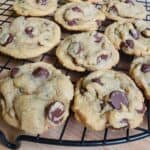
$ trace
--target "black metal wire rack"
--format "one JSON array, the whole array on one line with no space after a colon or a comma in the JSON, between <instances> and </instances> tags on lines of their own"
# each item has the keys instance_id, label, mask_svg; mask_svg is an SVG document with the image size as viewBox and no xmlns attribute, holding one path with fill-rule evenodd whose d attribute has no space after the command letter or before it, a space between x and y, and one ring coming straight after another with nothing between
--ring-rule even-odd
<instances>
[{"instance_id":1,"label":"black metal wire rack","mask_svg":"<svg viewBox=\"0 0 150 150\"><path fill-rule=\"evenodd\" d=\"M117 138L116 134L112 137L108 136L113 134L115 133L111 131L113 130L111 129L106 128L104 132L97 132L96 135L100 134L102 138L98 139L94 139L96 138L91 139L87 138L88 135L90 131L84 127L82 125L80 131L80 136L78 135L75 140L73 139L69 136L69 138L65 139L67 132L69 124L69 121L73 119L72 118L70 114L64 125L59 132L59 134L57 138L51 137L53 138L43 136L41 135L33 136L21 134L21 135L16 136L15 140L12 142L8 139L3 130L0 129L0 142L7 147L11 149L15 149L19 148L21 142L24 141L39 143L44 144L64 145L67 146L101 146L117 144L129 142L145 138L146 137L150 137L150 101L146 101L147 109L148 107L145 117L146 126L142 126L135 129L133 130L135 131L128 129L130 128L123 129L118 132L122 132L122 136ZM43 55L37 58L30 60L16 60L7 56L0 54L0 77L3 72L8 71L10 70L12 66L20 64L28 63L38 61L48 61L53 64L58 68L62 70L65 74L70 75L73 82L75 82L77 77L78 79L81 75L79 73L71 72L62 67L58 62L53 52L48 53L44 54ZM12 5L14 0L0 0L0 25L2 25L6 23L10 23L15 17L16 16L12 9ZM137 2L142 3L146 7L147 13L147 14L144 20L146 21L150 21L150 1L148 0L137 0ZM126 61L131 61L133 57L128 57ZM115 69L119 69L123 70L123 68L118 68L118 67ZM75 74L76 78L71 76ZM96 133L91 131L93 135L94 134ZM117 131L114 132L117 133Z\"/></svg>"}]
</instances>

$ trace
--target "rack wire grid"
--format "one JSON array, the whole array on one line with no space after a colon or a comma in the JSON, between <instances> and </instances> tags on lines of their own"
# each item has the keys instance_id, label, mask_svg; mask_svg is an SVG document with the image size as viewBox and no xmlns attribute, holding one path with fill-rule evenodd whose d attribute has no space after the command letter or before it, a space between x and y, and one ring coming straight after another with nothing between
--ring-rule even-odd
<instances>
[{"instance_id":1,"label":"rack wire grid","mask_svg":"<svg viewBox=\"0 0 150 150\"><path fill-rule=\"evenodd\" d=\"M145 138L150 136L150 101L146 100L148 101L145 101L147 106L147 111L145 115L145 125L132 130L128 128L121 129L119 130L115 130L108 128L105 129L105 131L99 132L90 131L90 130L86 128L81 125L80 129L77 128L72 125L77 124L70 115L64 124L61 129L59 128L57 137L53 137L53 133L46 135L47 136L41 135L34 136L23 134L16 135L15 139L12 141L10 140L2 129L0 129L0 140L2 144L9 148L14 149L18 149L22 141L35 142L35 143L48 144L60 145L71 146L103 146L108 145L119 144L133 141ZM71 76L72 83L73 81L74 83L77 79L86 74L82 74L71 71L69 71L62 67L55 56L53 50L52 52L46 53L39 57L31 60L18 60L11 58L11 57L0 54L0 76L6 72L7 72L13 67L17 65L39 61L44 61L50 63L51 63L61 70L66 74ZM12 5L14 0L0 0L0 26L6 23L10 23L16 16L12 9ZM146 18L143 20L147 21L150 21L150 1L148 0L137 0L137 2L142 3L146 7L147 13ZM132 60L132 57L127 57L124 55L121 59L126 62L123 64L126 64ZM72 128L75 128L76 132L78 132L78 135L74 134L75 137L74 140L71 134ZM126 71L128 70L120 66L122 65L119 65L114 69ZM51 16L47 16L48 19ZM119 134L120 135L118 138L118 132ZM52 137L48 136L51 135ZM74 127L69 127L72 126Z\"/></svg>"}]
</instances>

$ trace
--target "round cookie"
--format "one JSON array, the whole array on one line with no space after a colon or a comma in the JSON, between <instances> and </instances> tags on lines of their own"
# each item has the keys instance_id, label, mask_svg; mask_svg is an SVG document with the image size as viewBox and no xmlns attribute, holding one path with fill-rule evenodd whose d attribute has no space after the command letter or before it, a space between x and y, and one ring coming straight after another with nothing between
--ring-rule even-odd
<instances>
[{"instance_id":1,"label":"round cookie","mask_svg":"<svg viewBox=\"0 0 150 150\"><path fill-rule=\"evenodd\" d=\"M73 97L73 86L69 78L63 74L58 70L51 65L46 63L40 62L36 62L38 63L33 63L20 66L11 70L9 75L0 81L0 93L1 95L0 102L2 109L2 118L10 125L31 134L38 134L42 133L51 127L61 125L66 119L69 113L69 109L70 103Z\"/></svg>"},{"instance_id":2,"label":"round cookie","mask_svg":"<svg viewBox=\"0 0 150 150\"><path fill-rule=\"evenodd\" d=\"M55 23L46 19L38 18L30 17L32 18L18 17L9 25L3 25L0 29L0 52L11 56L20 59L25 59L29 58L36 57L50 50L58 44L60 40L61 34L60 27Z\"/></svg>"},{"instance_id":3,"label":"round cookie","mask_svg":"<svg viewBox=\"0 0 150 150\"><path fill-rule=\"evenodd\" d=\"M143 89L145 95L148 100L150 100L150 56L146 56L142 57L139 57L134 59L131 65L130 70L130 74L133 78L137 84L141 89Z\"/></svg>"},{"instance_id":4,"label":"round cookie","mask_svg":"<svg viewBox=\"0 0 150 150\"><path fill-rule=\"evenodd\" d=\"M106 28L105 33L105 34L114 45L116 49L119 49L123 51L127 54L131 55L140 56L150 55L150 22L146 22L141 20L137 20L137 21L130 23L132 22L116 22Z\"/></svg>"},{"instance_id":5,"label":"round cookie","mask_svg":"<svg viewBox=\"0 0 150 150\"><path fill-rule=\"evenodd\" d=\"M52 14L56 10L58 1L56 0L15 0L13 7L13 8L17 14L25 16L43 16Z\"/></svg>"},{"instance_id":6,"label":"round cookie","mask_svg":"<svg viewBox=\"0 0 150 150\"><path fill-rule=\"evenodd\" d=\"M121 21L133 20L138 19L144 19L146 15L146 10L143 4L139 3L134 0L110 0L110 2L105 5L104 5L102 9L105 14L107 18L118 21L120 20Z\"/></svg>"},{"instance_id":7,"label":"round cookie","mask_svg":"<svg viewBox=\"0 0 150 150\"><path fill-rule=\"evenodd\" d=\"M107 127L120 128L128 126L130 128L135 128L139 126L143 119L146 108L144 104L144 99L142 94L133 81L125 74L120 72L110 70L107 70L103 71L97 71L90 74L86 77L79 80L76 87L73 108L74 113L77 120L82 123L87 127L98 131L105 129Z\"/></svg>"},{"instance_id":8,"label":"round cookie","mask_svg":"<svg viewBox=\"0 0 150 150\"><path fill-rule=\"evenodd\" d=\"M101 33L94 31L90 32L87 32L78 34L74 34L65 38L60 44L56 50L56 55L60 61L66 68L77 71L82 72L88 70L92 71L100 69L109 69L116 65L118 63L119 59L119 54L118 52L107 38L106 36Z\"/></svg>"},{"instance_id":9,"label":"round cookie","mask_svg":"<svg viewBox=\"0 0 150 150\"><path fill-rule=\"evenodd\" d=\"M68 30L79 31L89 31L98 29L101 23L101 21L105 20L105 17L103 13L93 5L91 3L85 2L75 2L73 3L68 3L64 5L57 9L56 13L55 14L55 20L60 24L66 29Z\"/></svg>"}]
</instances>

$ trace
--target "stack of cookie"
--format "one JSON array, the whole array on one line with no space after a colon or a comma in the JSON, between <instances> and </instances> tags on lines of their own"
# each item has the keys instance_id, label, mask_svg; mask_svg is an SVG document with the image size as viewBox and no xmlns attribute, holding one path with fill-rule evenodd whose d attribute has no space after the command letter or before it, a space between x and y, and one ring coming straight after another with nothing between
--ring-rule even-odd
<instances>
[{"instance_id":1,"label":"stack of cookie","mask_svg":"<svg viewBox=\"0 0 150 150\"><path fill-rule=\"evenodd\" d=\"M16 13L23 16L18 17L9 25L3 25L0 29L0 52L18 59L27 59L39 56L51 50L57 46L56 51L56 55L62 65L68 69L79 72L90 72L88 75L80 79L76 84L75 92L70 78L50 64L42 62L37 62L13 68L7 76L0 80L0 91L1 97L0 102L2 110L2 118L9 124L19 129L31 134L38 134L42 133L51 127L61 125L68 118L71 101L74 98L72 109L76 119L87 127L97 131L104 130L106 127L121 128L125 127L134 128L138 127L143 120L146 109L144 102L144 97L138 86L142 89L147 99L150 99L150 23L141 20L147 15L144 6L132 0L89 0L85 1L77 0L62 0L60 4L55 0L15 0L13 8ZM129 55L140 56L134 59L130 69L130 74L134 81L126 74L112 69L119 61L119 50ZM105 32L99 32L98 29L108 19L112 20L112 24L105 28ZM60 41L64 30L71 31L70 35L66 36L64 40ZM55 21L49 20L41 17L48 15L52 15ZM98 9L95 5L95 3L101 4L101 8Z\"/></svg>"}]
</instances>

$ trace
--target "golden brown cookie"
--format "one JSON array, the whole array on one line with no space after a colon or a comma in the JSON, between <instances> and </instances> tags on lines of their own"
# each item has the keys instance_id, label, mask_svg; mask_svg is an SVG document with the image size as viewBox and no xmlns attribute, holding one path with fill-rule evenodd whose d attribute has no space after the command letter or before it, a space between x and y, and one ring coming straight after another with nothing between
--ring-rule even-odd
<instances>
[{"instance_id":1,"label":"golden brown cookie","mask_svg":"<svg viewBox=\"0 0 150 150\"><path fill-rule=\"evenodd\" d=\"M10 72L5 78L1 79L0 86L0 96L1 94L0 102L2 109L2 118L10 125L31 134L39 134L44 132L48 130L48 128L61 125L66 119L69 113L69 109L70 103L73 97L73 86L69 78L63 74L58 70L51 65L46 63L40 62L36 62L38 63L33 63L13 68Z\"/></svg>"},{"instance_id":2,"label":"golden brown cookie","mask_svg":"<svg viewBox=\"0 0 150 150\"><path fill-rule=\"evenodd\" d=\"M135 128L139 126L143 119L146 108L144 104L144 100L143 96L141 92L136 86L134 82L125 74L120 72L110 70L106 70L104 71L98 71L94 72L83 78L78 81L75 91L75 95L73 109L76 119L80 121L79 122L83 123L83 125L94 130L103 130L107 127L120 128L128 126L130 128Z\"/></svg>"}]
</instances>

